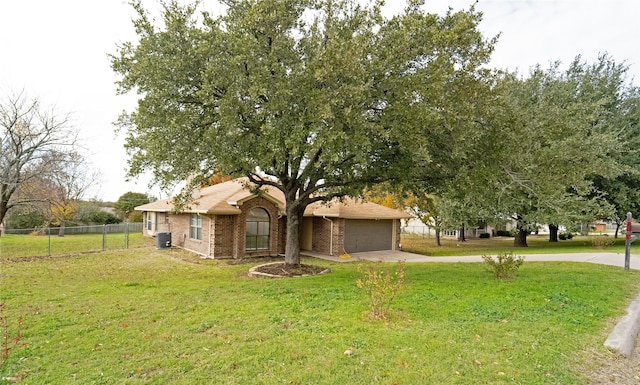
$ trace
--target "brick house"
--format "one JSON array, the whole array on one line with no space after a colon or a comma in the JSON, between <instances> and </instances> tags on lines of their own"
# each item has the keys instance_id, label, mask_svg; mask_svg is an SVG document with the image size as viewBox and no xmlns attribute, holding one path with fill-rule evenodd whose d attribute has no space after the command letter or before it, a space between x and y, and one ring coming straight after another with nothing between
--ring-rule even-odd
<instances>
[{"instance_id":1,"label":"brick house","mask_svg":"<svg viewBox=\"0 0 640 385\"><path fill-rule=\"evenodd\" d=\"M283 254L285 249L286 233L285 201L283 193L278 189L266 187L257 193L247 188L246 179L237 179L200 189L189 206L176 213L170 199L162 200L136 207L137 211L142 211L144 220L143 235L154 236L159 233L170 233L173 245L195 252L207 258L238 258L246 256L271 255ZM333 202L329 205L323 204L311 204L305 212L300 231L300 246L302 251L312 251L330 255L379 250L395 250L399 248L401 227L400 220L411 216L403 212L368 202L347 199L342 202Z\"/></svg>"}]
</instances>

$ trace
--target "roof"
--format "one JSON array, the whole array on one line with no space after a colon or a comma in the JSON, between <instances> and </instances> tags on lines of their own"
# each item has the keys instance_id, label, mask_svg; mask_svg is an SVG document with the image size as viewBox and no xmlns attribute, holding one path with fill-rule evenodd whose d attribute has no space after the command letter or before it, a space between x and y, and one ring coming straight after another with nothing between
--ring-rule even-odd
<instances>
[{"instance_id":1,"label":"roof","mask_svg":"<svg viewBox=\"0 0 640 385\"><path fill-rule=\"evenodd\" d=\"M305 212L304 216L327 217L332 217L350 219L396 219L411 218L412 216L402 211L390 208L374 203L352 198L345 198L340 201L338 200L327 203L316 203L308 206Z\"/></svg>"},{"instance_id":2,"label":"roof","mask_svg":"<svg viewBox=\"0 0 640 385\"><path fill-rule=\"evenodd\" d=\"M252 192L247 186L247 179L240 178L200 189L199 193L199 197L190 202L180 211L184 213L214 214L225 215L236 215L241 213L239 207L244 202L258 196L262 196L274 203L284 212L284 195L278 190L274 188L264 187L260 193L256 194ZM162 212L173 212L175 207L172 199L170 198L150 203L136 207L135 210L141 211Z\"/></svg>"},{"instance_id":3,"label":"roof","mask_svg":"<svg viewBox=\"0 0 640 385\"><path fill-rule=\"evenodd\" d=\"M186 213L229 215L236 215L241 213L239 207L245 202L258 196L264 197L278 206L283 215L285 211L285 201L284 194L276 188L268 186L263 187L259 193L252 192L248 185L248 179L240 178L200 189L199 196L180 211ZM373 203L351 198L346 198L342 200L336 200L329 203L315 203L307 207L304 216L328 217L352 219L394 219L411 218L411 215L399 210L389 208ZM134 209L139 211L162 212L170 212L175 211L172 199L165 199L139 206Z\"/></svg>"}]
</instances>

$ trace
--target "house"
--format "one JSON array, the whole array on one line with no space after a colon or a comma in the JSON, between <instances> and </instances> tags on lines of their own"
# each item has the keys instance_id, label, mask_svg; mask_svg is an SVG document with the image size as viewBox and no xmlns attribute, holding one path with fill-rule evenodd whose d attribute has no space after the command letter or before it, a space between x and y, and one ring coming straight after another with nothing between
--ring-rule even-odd
<instances>
[{"instance_id":1,"label":"house","mask_svg":"<svg viewBox=\"0 0 640 385\"><path fill-rule=\"evenodd\" d=\"M176 213L171 199L162 200L135 207L143 213L144 222L143 233L147 236L155 236L160 233L170 233L173 245L195 252L207 258L239 258L247 256L281 255L285 252L286 232L285 201L282 191L268 186L256 192L247 187L247 179L236 179L198 190L190 205ZM300 246L302 251L311 251L329 255L380 250L395 250L399 248L401 228L400 220L411 216L403 212L368 202L347 199L329 204L315 203L306 208L300 230Z\"/></svg>"}]
</instances>

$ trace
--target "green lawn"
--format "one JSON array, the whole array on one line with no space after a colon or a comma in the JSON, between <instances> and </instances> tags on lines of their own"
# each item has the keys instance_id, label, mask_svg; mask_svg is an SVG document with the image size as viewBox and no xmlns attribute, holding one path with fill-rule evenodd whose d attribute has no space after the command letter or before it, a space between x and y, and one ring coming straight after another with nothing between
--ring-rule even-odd
<instances>
[{"instance_id":1,"label":"green lawn","mask_svg":"<svg viewBox=\"0 0 640 385\"><path fill-rule=\"evenodd\" d=\"M15 235L11 234L0 236L0 257L33 257L68 254L73 254L106 250L114 250L127 248L133 248L147 246L153 243L154 239L145 237L139 232L128 234L128 239L124 233L112 233L108 234L103 238L102 234L65 235L64 237L60 237L54 234L50 236L46 235Z\"/></svg>"},{"instance_id":2,"label":"green lawn","mask_svg":"<svg viewBox=\"0 0 640 385\"><path fill-rule=\"evenodd\" d=\"M276 280L247 278L246 273L252 264L229 265L225 262L205 261L179 250L155 250L152 246L124 251L109 251L85 255L24 260L3 258L0 267L0 296L7 306L6 318L13 322L21 315L25 316L23 343L11 355L0 376L17 377L25 384L358 384L584 384L585 351L604 351L602 345L614 319L622 315L630 299L640 290L640 271L623 272L621 268L575 263L525 263L516 279L504 282L493 279L482 264L407 264L405 284L395 303L391 322L367 320L367 297L354 283L359 275L356 263L310 262L330 266L333 272L323 276ZM355 353L350 358L342 353L350 346Z\"/></svg>"}]
</instances>

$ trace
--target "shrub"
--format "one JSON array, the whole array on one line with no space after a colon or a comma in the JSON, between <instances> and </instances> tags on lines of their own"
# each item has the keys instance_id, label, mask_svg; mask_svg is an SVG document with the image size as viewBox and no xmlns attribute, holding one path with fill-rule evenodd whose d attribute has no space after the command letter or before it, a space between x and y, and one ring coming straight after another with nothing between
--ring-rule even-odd
<instances>
[{"instance_id":1,"label":"shrub","mask_svg":"<svg viewBox=\"0 0 640 385\"><path fill-rule=\"evenodd\" d=\"M487 239L490 238L490 234L486 232L479 234L479 238L483 239Z\"/></svg>"},{"instance_id":2,"label":"shrub","mask_svg":"<svg viewBox=\"0 0 640 385\"><path fill-rule=\"evenodd\" d=\"M511 252L498 254L497 258L494 260L492 256L484 255L481 257L497 279L509 279L514 277L518 269L522 266L524 259L522 256L516 256Z\"/></svg>"},{"instance_id":3,"label":"shrub","mask_svg":"<svg viewBox=\"0 0 640 385\"><path fill-rule=\"evenodd\" d=\"M615 243L615 239L605 234L605 235L596 236L592 236L591 238L591 242L594 248L601 249L605 249L611 246Z\"/></svg>"},{"instance_id":4,"label":"shrub","mask_svg":"<svg viewBox=\"0 0 640 385\"><path fill-rule=\"evenodd\" d=\"M496 233L497 236L501 236L512 237L514 236L514 233L510 231L504 230L498 230Z\"/></svg>"},{"instance_id":5,"label":"shrub","mask_svg":"<svg viewBox=\"0 0 640 385\"><path fill-rule=\"evenodd\" d=\"M404 262L398 262L394 268L388 267L384 267L382 262L376 262L375 264L369 263L363 263L358 266L358 270L362 276L356 280L357 287L363 289L368 295L370 302L370 316L374 319L387 319L389 315L392 302L399 292L402 286L404 279Z\"/></svg>"},{"instance_id":6,"label":"shrub","mask_svg":"<svg viewBox=\"0 0 640 385\"><path fill-rule=\"evenodd\" d=\"M570 232L565 232L567 233L560 233L558 236L559 239L562 240L570 240L572 239L574 235Z\"/></svg>"}]
</instances>

